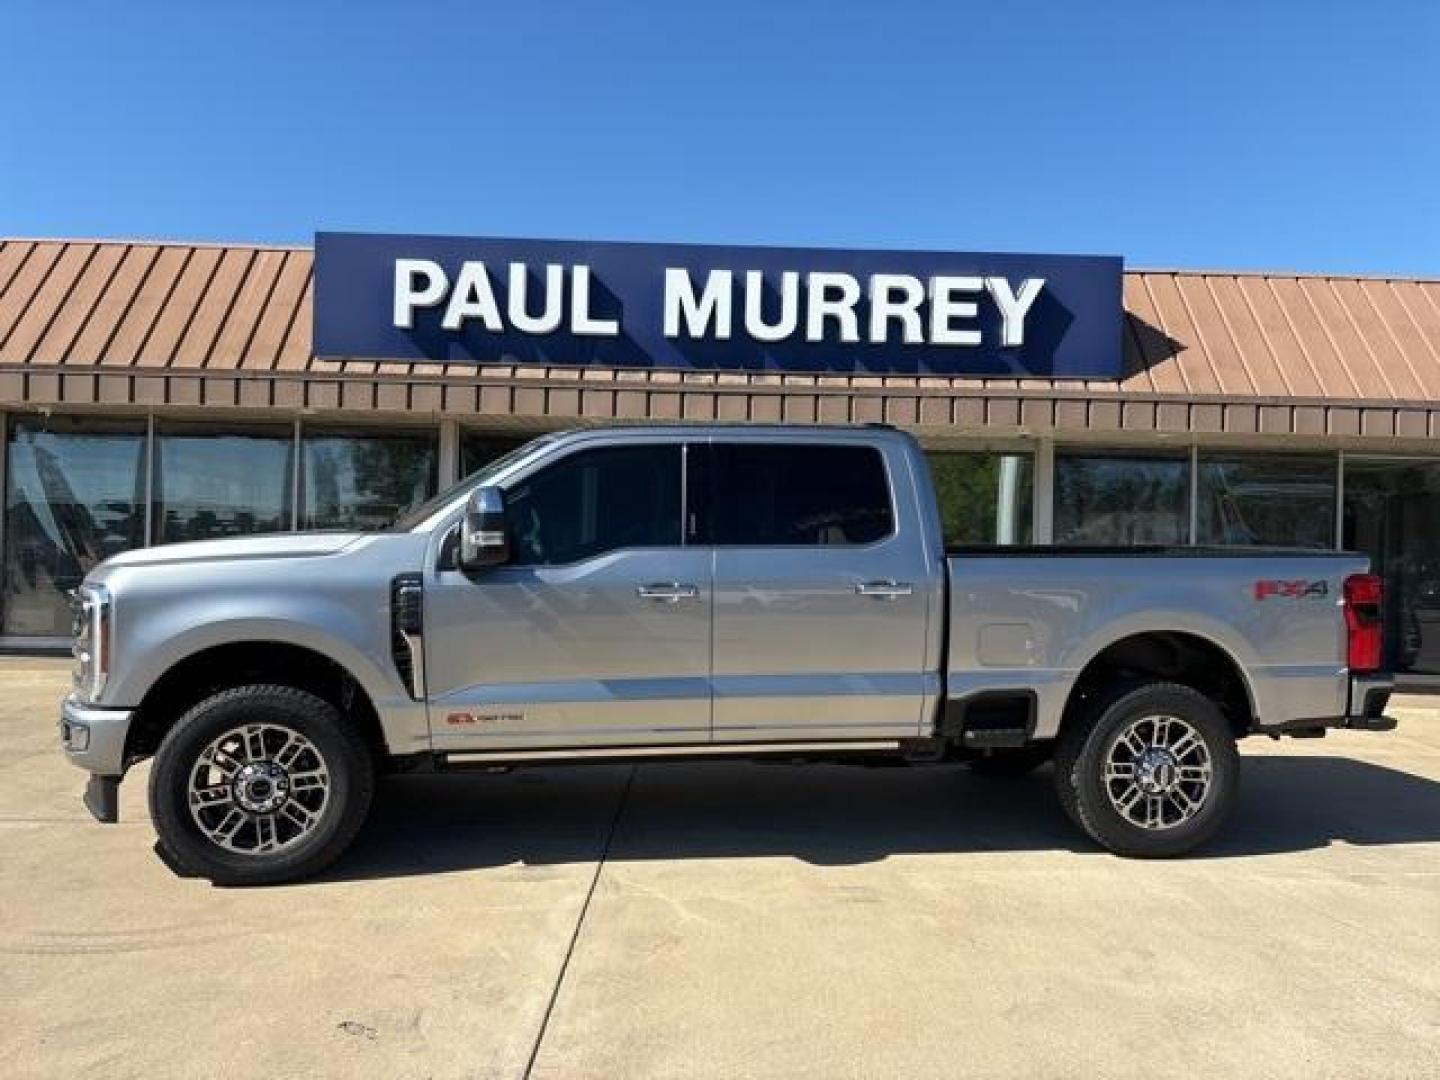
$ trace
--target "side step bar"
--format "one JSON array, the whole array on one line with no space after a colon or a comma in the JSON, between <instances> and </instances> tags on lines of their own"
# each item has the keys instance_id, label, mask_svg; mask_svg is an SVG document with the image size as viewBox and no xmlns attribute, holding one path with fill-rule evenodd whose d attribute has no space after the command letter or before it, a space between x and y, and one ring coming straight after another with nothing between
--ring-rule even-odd
<instances>
[{"instance_id":1,"label":"side step bar","mask_svg":"<svg viewBox=\"0 0 1440 1080\"><path fill-rule=\"evenodd\" d=\"M441 754L446 765L512 764L595 760L673 759L762 756L768 755L804 756L837 752L895 752L901 748L901 740L885 740L814 742L772 742L647 746L624 746L572 749L548 749L464 751Z\"/></svg>"},{"instance_id":2,"label":"side step bar","mask_svg":"<svg viewBox=\"0 0 1440 1080\"><path fill-rule=\"evenodd\" d=\"M1030 730L1027 726L1013 728L990 728L964 729L962 736L963 745L968 749L996 749L1021 748L1027 745Z\"/></svg>"}]
</instances>

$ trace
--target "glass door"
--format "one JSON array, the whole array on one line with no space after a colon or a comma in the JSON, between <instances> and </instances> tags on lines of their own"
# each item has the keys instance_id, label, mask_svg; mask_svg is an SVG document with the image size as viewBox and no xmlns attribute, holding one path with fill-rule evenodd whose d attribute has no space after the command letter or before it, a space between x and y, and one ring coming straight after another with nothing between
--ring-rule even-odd
<instances>
[{"instance_id":1,"label":"glass door","mask_svg":"<svg viewBox=\"0 0 1440 1080\"><path fill-rule=\"evenodd\" d=\"M12 638L64 638L71 633L70 591L77 587L86 573L105 558L144 544L146 445L144 424L27 417L12 420L7 451L3 576L3 616L0 633Z\"/></svg>"},{"instance_id":2,"label":"glass door","mask_svg":"<svg viewBox=\"0 0 1440 1080\"><path fill-rule=\"evenodd\" d=\"M1375 571L1384 576L1386 588L1385 642L1388 666L1392 671L1420 674L1440 674L1440 462L1408 459L1366 459L1347 456L1344 461L1343 547L1370 555Z\"/></svg>"}]
</instances>

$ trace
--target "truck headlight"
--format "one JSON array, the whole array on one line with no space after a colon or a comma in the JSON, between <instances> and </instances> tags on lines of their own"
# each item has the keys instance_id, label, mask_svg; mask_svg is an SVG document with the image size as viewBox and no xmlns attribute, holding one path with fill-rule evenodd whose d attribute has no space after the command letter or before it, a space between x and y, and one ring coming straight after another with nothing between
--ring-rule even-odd
<instances>
[{"instance_id":1,"label":"truck headlight","mask_svg":"<svg viewBox=\"0 0 1440 1080\"><path fill-rule=\"evenodd\" d=\"M112 601L109 592L102 585L86 585L80 587L74 598L74 639L72 651L75 660L73 681L76 694L82 701L95 701L103 691L109 673Z\"/></svg>"}]
</instances>

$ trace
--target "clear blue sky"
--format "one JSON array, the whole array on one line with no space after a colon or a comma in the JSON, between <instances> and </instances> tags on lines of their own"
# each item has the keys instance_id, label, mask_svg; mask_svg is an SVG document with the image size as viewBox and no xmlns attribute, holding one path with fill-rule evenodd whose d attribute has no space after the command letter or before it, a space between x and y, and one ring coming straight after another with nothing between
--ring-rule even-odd
<instances>
[{"instance_id":1,"label":"clear blue sky","mask_svg":"<svg viewBox=\"0 0 1440 1080\"><path fill-rule=\"evenodd\" d=\"M607 239L1117 253L1133 265L1440 273L1440 4L1432 0L1223 0L909 2L541 3L322 2L261 0L79 5L59 0L6 0L0 25L0 234L307 242L315 228Z\"/></svg>"}]
</instances>

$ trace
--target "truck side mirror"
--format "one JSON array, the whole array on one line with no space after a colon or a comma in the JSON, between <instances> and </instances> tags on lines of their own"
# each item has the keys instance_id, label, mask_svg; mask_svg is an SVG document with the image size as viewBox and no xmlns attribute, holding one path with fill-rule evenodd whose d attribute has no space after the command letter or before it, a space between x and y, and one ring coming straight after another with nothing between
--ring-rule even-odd
<instances>
[{"instance_id":1,"label":"truck side mirror","mask_svg":"<svg viewBox=\"0 0 1440 1080\"><path fill-rule=\"evenodd\" d=\"M461 570L469 572L506 562L510 555L509 540L502 492L498 487L480 486L470 494L461 525L458 563Z\"/></svg>"}]
</instances>

